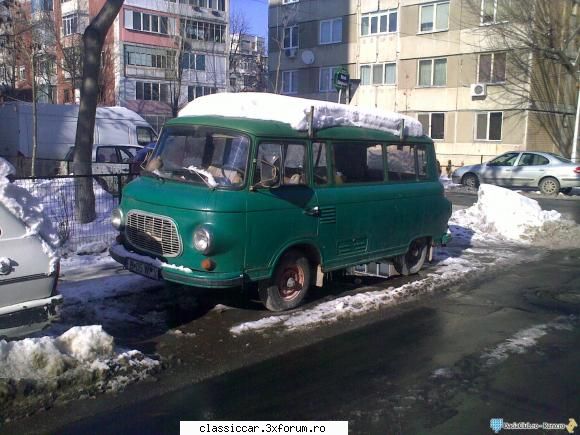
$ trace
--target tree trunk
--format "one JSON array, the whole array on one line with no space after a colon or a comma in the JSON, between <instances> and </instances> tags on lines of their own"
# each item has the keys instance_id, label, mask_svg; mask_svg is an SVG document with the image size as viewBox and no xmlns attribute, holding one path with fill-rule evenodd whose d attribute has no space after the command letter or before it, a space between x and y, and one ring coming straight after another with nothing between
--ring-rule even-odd
<instances>
[{"instance_id":1,"label":"tree trunk","mask_svg":"<svg viewBox=\"0 0 580 435\"><path fill-rule=\"evenodd\" d=\"M84 175L84 177L76 178L75 187L75 212L79 223L90 223L96 218L95 207L95 198L92 181L92 168L91 163L96 111L98 96L98 81L100 69L100 60L102 48L108 31L123 4L123 0L107 0L97 15L90 23L83 35L84 56L83 71L83 78L81 86L81 93L74 152L73 169L75 175Z\"/></svg>"}]
</instances>

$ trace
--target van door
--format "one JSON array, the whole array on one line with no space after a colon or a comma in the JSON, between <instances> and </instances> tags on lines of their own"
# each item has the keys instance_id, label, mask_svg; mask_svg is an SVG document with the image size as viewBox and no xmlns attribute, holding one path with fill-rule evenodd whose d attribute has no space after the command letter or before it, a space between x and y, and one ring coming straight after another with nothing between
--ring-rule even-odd
<instances>
[{"instance_id":1,"label":"van door","mask_svg":"<svg viewBox=\"0 0 580 435\"><path fill-rule=\"evenodd\" d=\"M306 143L297 141L263 141L258 144L256 156L253 162L253 179L249 181L253 186L248 196L247 207L246 256L245 263L247 271L252 271L257 275L266 274L274 264L277 256L287 247L300 243L315 241L317 229L316 200L313 189L308 185Z\"/></svg>"}]
</instances>

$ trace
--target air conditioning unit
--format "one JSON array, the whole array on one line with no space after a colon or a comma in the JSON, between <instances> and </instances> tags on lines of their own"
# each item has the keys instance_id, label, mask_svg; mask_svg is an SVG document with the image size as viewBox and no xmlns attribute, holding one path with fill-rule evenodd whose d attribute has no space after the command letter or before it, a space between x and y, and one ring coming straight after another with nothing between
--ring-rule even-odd
<instances>
[{"instance_id":1,"label":"air conditioning unit","mask_svg":"<svg viewBox=\"0 0 580 435\"><path fill-rule=\"evenodd\" d=\"M297 49L295 48L288 48L284 50L287 57L291 58L295 58L297 54Z\"/></svg>"},{"instance_id":2,"label":"air conditioning unit","mask_svg":"<svg viewBox=\"0 0 580 435\"><path fill-rule=\"evenodd\" d=\"M483 83L474 83L476 84L471 84L471 96L474 97L485 97L487 94L487 85Z\"/></svg>"}]
</instances>

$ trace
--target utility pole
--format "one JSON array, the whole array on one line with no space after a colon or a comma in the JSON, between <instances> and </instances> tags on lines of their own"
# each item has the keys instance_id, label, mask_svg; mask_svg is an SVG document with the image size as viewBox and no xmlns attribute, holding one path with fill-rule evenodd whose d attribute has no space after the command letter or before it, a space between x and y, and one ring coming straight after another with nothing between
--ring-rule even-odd
<instances>
[{"instance_id":1,"label":"utility pole","mask_svg":"<svg viewBox=\"0 0 580 435\"><path fill-rule=\"evenodd\" d=\"M579 131L580 117L580 81L577 80L576 86L578 90L577 105L575 123L575 129L572 143L571 160L572 162L576 163L577 155L577 148Z\"/></svg>"},{"instance_id":2,"label":"utility pole","mask_svg":"<svg viewBox=\"0 0 580 435\"><path fill-rule=\"evenodd\" d=\"M32 151L31 174L32 178L36 176L36 157L38 145L37 130L37 102L36 75L36 64L35 66L37 51L37 44L33 43L32 46L31 55L32 95L32 138L33 146Z\"/></svg>"}]
</instances>

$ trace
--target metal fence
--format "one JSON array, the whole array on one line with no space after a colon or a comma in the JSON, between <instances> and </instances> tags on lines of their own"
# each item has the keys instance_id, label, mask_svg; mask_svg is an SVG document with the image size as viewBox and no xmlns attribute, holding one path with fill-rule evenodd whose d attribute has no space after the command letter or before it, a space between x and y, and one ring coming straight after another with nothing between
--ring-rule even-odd
<instances>
[{"instance_id":1,"label":"metal fence","mask_svg":"<svg viewBox=\"0 0 580 435\"><path fill-rule=\"evenodd\" d=\"M32 196L36 198L59 236L63 249L71 251L81 251L93 252L102 249L113 241L117 234L110 224L111 211L119 204L123 187L132 177L131 175L107 174L105 175L92 175L95 206L96 220L86 224L81 224L75 214L75 181L89 176L84 176L18 177L14 179L14 183L30 192Z\"/></svg>"}]
</instances>

